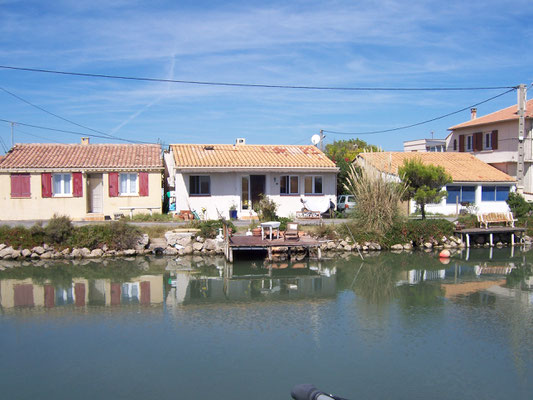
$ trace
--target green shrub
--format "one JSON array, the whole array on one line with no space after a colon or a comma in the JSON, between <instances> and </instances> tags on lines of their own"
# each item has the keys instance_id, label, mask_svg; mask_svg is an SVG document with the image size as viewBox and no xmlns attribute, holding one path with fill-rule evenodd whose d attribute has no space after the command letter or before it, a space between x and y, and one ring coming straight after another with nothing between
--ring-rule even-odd
<instances>
[{"instance_id":1,"label":"green shrub","mask_svg":"<svg viewBox=\"0 0 533 400\"><path fill-rule=\"evenodd\" d=\"M287 227L287 223L292 222L293 220L292 218L284 217L277 217L276 220L280 222L280 228L279 226L280 231L282 231L286 230Z\"/></svg>"},{"instance_id":2,"label":"green shrub","mask_svg":"<svg viewBox=\"0 0 533 400\"><path fill-rule=\"evenodd\" d=\"M533 209L533 205L525 200L523 196L518 193L514 192L510 192L507 200L506 201L514 216L514 217L519 218L524 217L530 215Z\"/></svg>"},{"instance_id":3,"label":"green shrub","mask_svg":"<svg viewBox=\"0 0 533 400\"><path fill-rule=\"evenodd\" d=\"M0 228L0 242L13 247L14 248L30 248L42 245L46 240L44 231L41 225L36 225L30 228L29 229L23 226L19 226L11 227L7 225L2 225Z\"/></svg>"},{"instance_id":4,"label":"green shrub","mask_svg":"<svg viewBox=\"0 0 533 400\"><path fill-rule=\"evenodd\" d=\"M218 234L220 228L223 228L224 224L222 220L211 220L203 221L195 220L190 223L189 227L190 226L200 230L199 236L206 238L215 238ZM236 229L234 224L230 221L225 221L229 228L231 228L235 233Z\"/></svg>"},{"instance_id":5,"label":"green shrub","mask_svg":"<svg viewBox=\"0 0 533 400\"><path fill-rule=\"evenodd\" d=\"M123 221L119 221L106 224L87 225L76 228L72 236L68 242L69 246L81 248L84 247L91 248L100 248L106 245L109 249L118 250L124 250L134 247L141 234L140 229Z\"/></svg>"},{"instance_id":6,"label":"green shrub","mask_svg":"<svg viewBox=\"0 0 533 400\"><path fill-rule=\"evenodd\" d=\"M62 216L54 214L44 229L46 236L49 242L58 244L66 242L72 235L74 228L70 219L68 216Z\"/></svg>"},{"instance_id":7,"label":"green shrub","mask_svg":"<svg viewBox=\"0 0 533 400\"><path fill-rule=\"evenodd\" d=\"M276 221L277 217L276 213L278 205L271 199L266 196L261 195L260 201L254 206L254 211L258 214L259 220L263 222L268 221Z\"/></svg>"},{"instance_id":8,"label":"green shrub","mask_svg":"<svg viewBox=\"0 0 533 400\"><path fill-rule=\"evenodd\" d=\"M312 234L320 238L335 239L339 236L335 228L335 226L327 224L323 224L318 225L311 230Z\"/></svg>"},{"instance_id":9,"label":"green shrub","mask_svg":"<svg viewBox=\"0 0 533 400\"><path fill-rule=\"evenodd\" d=\"M466 228L475 228L479 226L478 219L477 221L477 216L472 214L463 214L465 215L460 215L457 220L459 224L465 227Z\"/></svg>"},{"instance_id":10,"label":"green shrub","mask_svg":"<svg viewBox=\"0 0 533 400\"><path fill-rule=\"evenodd\" d=\"M174 219L173 215L169 214L154 213L153 215L150 215L150 213L140 213L138 214L134 214L132 220L131 218L132 221L145 222L161 222L174 221Z\"/></svg>"}]
</instances>

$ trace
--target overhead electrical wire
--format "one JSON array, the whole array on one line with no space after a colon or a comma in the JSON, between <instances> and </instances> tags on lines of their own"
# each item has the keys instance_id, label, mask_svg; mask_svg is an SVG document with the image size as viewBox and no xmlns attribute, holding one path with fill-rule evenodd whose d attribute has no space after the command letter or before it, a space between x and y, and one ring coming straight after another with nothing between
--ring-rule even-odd
<instances>
[{"instance_id":1,"label":"overhead electrical wire","mask_svg":"<svg viewBox=\"0 0 533 400\"><path fill-rule=\"evenodd\" d=\"M497 95L484 100L474 104L446 114L423 121L399 127L388 129L372 131L360 132L345 132L329 130L323 129L322 132L327 133L339 135L370 135L382 133L392 132L406 129L422 125L445 118L449 116L454 115L490 101L516 90L517 89L513 87L513 88Z\"/></svg>"},{"instance_id":2,"label":"overhead electrical wire","mask_svg":"<svg viewBox=\"0 0 533 400\"><path fill-rule=\"evenodd\" d=\"M0 119L0 122L12 123L23 126L52 131L71 134L82 136L96 137L106 139L110 139L108 136L92 134L83 133L74 131L59 129L30 124L14 121L4 119ZM136 141L125 139L118 137L113 138L120 141L132 143L147 144L155 144L154 142Z\"/></svg>"},{"instance_id":3,"label":"overhead electrical wire","mask_svg":"<svg viewBox=\"0 0 533 400\"><path fill-rule=\"evenodd\" d=\"M91 131L97 133L101 135L105 135L109 139L122 140L127 142L136 143L144 143L139 141L121 138L117 136L85 126L63 117L47 110L35 104L31 103L31 102L0 86L0 90L35 108L46 113L64 121L70 123L74 125Z\"/></svg>"},{"instance_id":4,"label":"overhead electrical wire","mask_svg":"<svg viewBox=\"0 0 533 400\"><path fill-rule=\"evenodd\" d=\"M487 90L512 89L517 88L514 86L498 86L476 87L429 87L425 88L419 87L345 87L285 85L275 84L241 83L235 82L200 81L167 79L103 74L87 73L34 68L0 65L1 69L53 74L98 78L114 79L138 81L161 82L196 85L255 88L286 89L311 90L353 91L466 91Z\"/></svg>"}]
</instances>

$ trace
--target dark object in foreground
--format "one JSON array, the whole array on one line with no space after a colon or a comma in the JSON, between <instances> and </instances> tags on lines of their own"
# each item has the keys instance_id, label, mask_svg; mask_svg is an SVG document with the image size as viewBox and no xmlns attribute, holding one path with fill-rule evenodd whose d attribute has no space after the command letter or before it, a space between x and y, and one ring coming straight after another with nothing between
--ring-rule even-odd
<instances>
[{"instance_id":1,"label":"dark object in foreground","mask_svg":"<svg viewBox=\"0 0 533 400\"><path fill-rule=\"evenodd\" d=\"M319 391L314 385L310 384L299 384L294 386L291 392L291 395L294 400L348 400L343 398L339 397Z\"/></svg>"}]
</instances>

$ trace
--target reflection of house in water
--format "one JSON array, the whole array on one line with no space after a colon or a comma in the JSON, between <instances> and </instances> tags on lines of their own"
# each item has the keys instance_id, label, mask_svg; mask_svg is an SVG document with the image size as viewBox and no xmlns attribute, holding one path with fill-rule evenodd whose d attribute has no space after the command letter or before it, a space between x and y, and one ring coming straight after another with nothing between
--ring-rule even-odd
<instances>
[{"instance_id":1,"label":"reflection of house in water","mask_svg":"<svg viewBox=\"0 0 533 400\"><path fill-rule=\"evenodd\" d=\"M336 284L335 269L323 270L319 267L300 263L295 264L282 263L270 265L266 268L246 269L237 272L231 264L226 265L223 276L200 276L190 271L177 271L172 282L172 288L166 301L182 304L210 302L239 301L261 300L266 298L287 300L318 297L334 297L336 292Z\"/></svg>"},{"instance_id":2,"label":"reflection of house in water","mask_svg":"<svg viewBox=\"0 0 533 400\"><path fill-rule=\"evenodd\" d=\"M134 278L129 282L116 283L108 279L99 279L89 280L82 278L76 278L68 285L55 285L51 283L37 284L31 279L20 280L12 279L0 280L0 305L7 309L17 307L44 307L49 308L61 306L72 305L80 307L88 305L97 306L105 306L136 303L141 304L159 304L163 302L163 275L145 275Z\"/></svg>"}]
</instances>

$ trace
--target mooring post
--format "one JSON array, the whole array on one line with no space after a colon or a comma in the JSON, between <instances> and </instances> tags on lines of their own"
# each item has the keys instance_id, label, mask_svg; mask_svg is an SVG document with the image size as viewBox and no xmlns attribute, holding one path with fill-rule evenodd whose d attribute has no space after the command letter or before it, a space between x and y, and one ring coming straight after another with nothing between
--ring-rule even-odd
<instances>
[{"instance_id":1,"label":"mooring post","mask_svg":"<svg viewBox=\"0 0 533 400\"><path fill-rule=\"evenodd\" d=\"M513 247L515 244L515 235L513 231L511 234L511 243Z\"/></svg>"},{"instance_id":2,"label":"mooring post","mask_svg":"<svg viewBox=\"0 0 533 400\"><path fill-rule=\"evenodd\" d=\"M272 247L268 247L268 255L269 261L272 261L273 258L272 253Z\"/></svg>"},{"instance_id":3,"label":"mooring post","mask_svg":"<svg viewBox=\"0 0 533 400\"><path fill-rule=\"evenodd\" d=\"M317 248L317 256L318 260L321 260L322 256L321 258L321 249L319 245Z\"/></svg>"},{"instance_id":4,"label":"mooring post","mask_svg":"<svg viewBox=\"0 0 533 400\"><path fill-rule=\"evenodd\" d=\"M233 263L233 250L230 246L229 248L229 252L228 261L232 263Z\"/></svg>"},{"instance_id":5,"label":"mooring post","mask_svg":"<svg viewBox=\"0 0 533 400\"><path fill-rule=\"evenodd\" d=\"M494 246L493 241L493 233L491 233L489 234L489 238L490 246L492 247Z\"/></svg>"},{"instance_id":6,"label":"mooring post","mask_svg":"<svg viewBox=\"0 0 533 400\"><path fill-rule=\"evenodd\" d=\"M468 234L466 234L466 247L469 248L470 246L470 235Z\"/></svg>"}]
</instances>

